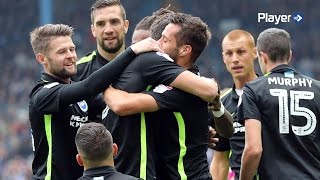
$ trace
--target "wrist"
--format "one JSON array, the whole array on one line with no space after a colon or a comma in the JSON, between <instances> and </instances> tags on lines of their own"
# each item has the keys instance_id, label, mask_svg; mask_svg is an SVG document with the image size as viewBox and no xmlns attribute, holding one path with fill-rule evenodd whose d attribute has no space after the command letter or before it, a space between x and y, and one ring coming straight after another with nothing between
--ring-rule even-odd
<instances>
[{"instance_id":1,"label":"wrist","mask_svg":"<svg viewBox=\"0 0 320 180\"><path fill-rule=\"evenodd\" d=\"M221 106L219 111L212 111L214 116L217 117L221 117L224 113L225 109L222 102L220 102Z\"/></svg>"}]
</instances>

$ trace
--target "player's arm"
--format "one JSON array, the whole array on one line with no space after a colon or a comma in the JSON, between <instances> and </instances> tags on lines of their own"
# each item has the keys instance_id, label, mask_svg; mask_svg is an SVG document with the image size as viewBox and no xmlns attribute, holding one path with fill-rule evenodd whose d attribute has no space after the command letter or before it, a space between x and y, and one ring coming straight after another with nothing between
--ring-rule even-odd
<instances>
[{"instance_id":1,"label":"player's arm","mask_svg":"<svg viewBox=\"0 0 320 180\"><path fill-rule=\"evenodd\" d=\"M242 157L240 173L240 180L252 180L257 171L258 165L259 165L263 149L262 147L261 132L261 123L259 120L255 119L246 119L245 122L245 146Z\"/></svg>"},{"instance_id":2,"label":"player's arm","mask_svg":"<svg viewBox=\"0 0 320 180\"><path fill-rule=\"evenodd\" d=\"M214 179L218 180L222 180L227 179L229 170L229 151L218 151L214 150L213 153L213 159L211 162L210 168L210 172L213 178Z\"/></svg>"},{"instance_id":3,"label":"player's arm","mask_svg":"<svg viewBox=\"0 0 320 180\"><path fill-rule=\"evenodd\" d=\"M214 100L210 103L209 104L208 109L212 111L214 120L215 128L219 135L225 138L231 138L233 134L234 130L233 125L233 120L234 122L232 115L224 108L223 104L220 100L220 95L217 95Z\"/></svg>"},{"instance_id":4,"label":"player's arm","mask_svg":"<svg viewBox=\"0 0 320 180\"><path fill-rule=\"evenodd\" d=\"M184 71L177 76L174 81L170 83L170 86L172 86L182 90L199 97L208 102L210 102L217 96L218 92L218 84L213 80L208 78L202 77L199 76L189 71Z\"/></svg>"},{"instance_id":5,"label":"player's arm","mask_svg":"<svg viewBox=\"0 0 320 180\"><path fill-rule=\"evenodd\" d=\"M60 95L60 107L62 107L81 100L86 99L95 95L96 95L104 90L114 81L119 77L122 72L131 61L138 54L148 51L157 50L161 50L158 42L150 38L141 41L131 46L119 55L112 61L98 70L93 73L86 79L82 81L78 82L65 86Z\"/></svg>"},{"instance_id":6,"label":"player's arm","mask_svg":"<svg viewBox=\"0 0 320 180\"><path fill-rule=\"evenodd\" d=\"M156 111L160 108L159 107L155 99L150 95L142 93L130 93L120 90L116 89L111 86L109 88L104 91L104 99L110 109L117 114L121 116L124 116L138 113L143 112L152 112Z\"/></svg>"}]
</instances>

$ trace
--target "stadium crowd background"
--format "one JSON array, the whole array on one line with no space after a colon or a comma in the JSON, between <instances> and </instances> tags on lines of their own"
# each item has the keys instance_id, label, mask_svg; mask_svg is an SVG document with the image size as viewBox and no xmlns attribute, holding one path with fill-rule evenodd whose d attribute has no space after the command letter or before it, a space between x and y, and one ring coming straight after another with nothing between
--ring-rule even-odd
<instances>
[{"instance_id":1,"label":"stadium crowd background","mask_svg":"<svg viewBox=\"0 0 320 180\"><path fill-rule=\"evenodd\" d=\"M318 60L320 56L320 10L320 1L262 0L258 1L248 0L227 0L223 1L201 0L147 0L122 0L130 23L129 31L126 40L126 45L130 45L132 32L136 23L145 16L149 15L154 11L171 3L170 9L187 13L201 17L209 26L213 34L213 38L197 63L203 75L209 77L215 77L220 84L221 88L232 86L232 78L225 69L221 56L221 39L229 30L239 28L249 31L256 37L261 30L270 27L278 27L286 29L292 36L293 64L298 70L316 79L320 79L320 64ZM39 0L0 0L0 53L1 69L0 86L0 179L31 179L32 144L31 140L28 115L28 95L40 75L41 67L35 60L29 41L29 32L40 24ZM77 47L78 58L95 49L96 43L90 32L90 7L94 0L53 0L52 5L52 23L64 23L75 27L74 41ZM299 23L293 22L274 25L274 23L257 22L257 12L265 12L271 14L292 14L300 12L304 19Z\"/></svg>"}]
</instances>

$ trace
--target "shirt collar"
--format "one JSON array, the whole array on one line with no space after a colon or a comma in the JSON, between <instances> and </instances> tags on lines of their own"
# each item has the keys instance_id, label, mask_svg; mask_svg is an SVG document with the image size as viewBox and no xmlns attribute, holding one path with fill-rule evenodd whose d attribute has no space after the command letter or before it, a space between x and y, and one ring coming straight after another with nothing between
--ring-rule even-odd
<instances>
[{"instance_id":1,"label":"shirt collar","mask_svg":"<svg viewBox=\"0 0 320 180\"><path fill-rule=\"evenodd\" d=\"M102 167L97 167L88 169L83 172L84 177L86 175L97 175L104 174L108 172L114 172L117 170L114 167L110 166L100 166Z\"/></svg>"},{"instance_id":2,"label":"shirt collar","mask_svg":"<svg viewBox=\"0 0 320 180\"><path fill-rule=\"evenodd\" d=\"M275 67L269 72L274 73L289 71L293 71L294 73L295 69L290 65L286 64L283 64L279 65Z\"/></svg>"},{"instance_id":3,"label":"shirt collar","mask_svg":"<svg viewBox=\"0 0 320 180\"><path fill-rule=\"evenodd\" d=\"M41 73L41 78L38 82L38 83L43 82L58 82L63 84L67 84L65 82L55 77L44 72Z\"/></svg>"}]
</instances>

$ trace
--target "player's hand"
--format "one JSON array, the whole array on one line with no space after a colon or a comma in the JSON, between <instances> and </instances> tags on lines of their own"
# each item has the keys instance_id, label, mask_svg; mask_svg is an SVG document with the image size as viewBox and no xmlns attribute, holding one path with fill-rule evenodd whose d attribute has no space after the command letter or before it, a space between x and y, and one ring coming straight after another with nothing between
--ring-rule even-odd
<instances>
[{"instance_id":1,"label":"player's hand","mask_svg":"<svg viewBox=\"0 0 320 180\"><path fill-rule=\"evenodd\" d=\"M209 133L208 144L209 148L212 148L216 146L216 142L217 144L219 140L219 138L215 138L215 137L217 133L215 129L210 126L209 127Z\"/></svg>"},{"instance_id":2,"label":"player's hand","mask_svg":"<svg viewBox=\"0 0 320 180\"><path fill-rule=\"evenodd\" d=\"M152 51L156 51L163 52L160 47L160 43L153 39L149 37L136 43L130 46L131 48L134 52L134 53L138 55L139 54L146 52Z\"/></svg>"},{"instance_id":3,"label":"player's hand","mask_svg":"<svg viewBox=\"0 0 320 180\"><path fill-rule=\"evenodd\" d=\"M209 103L208 108L210 110L215 111L219 111L221 107L220 95L219 94L212 100L213 101Z\"/></svg>"}]
</instances>

